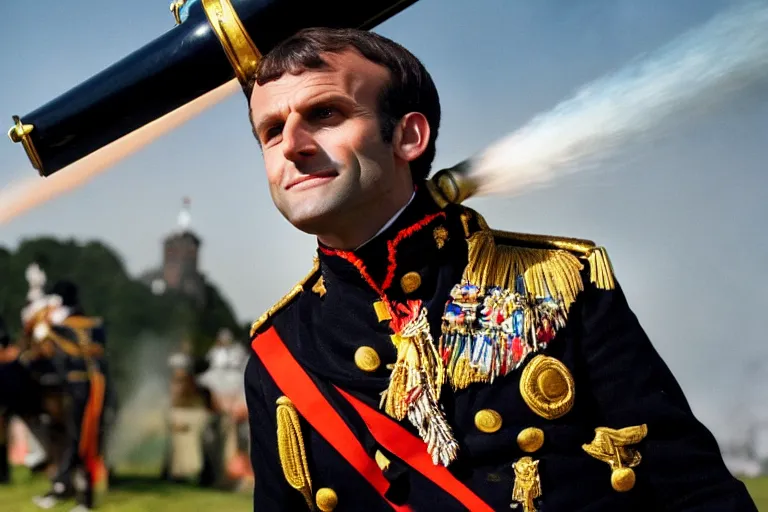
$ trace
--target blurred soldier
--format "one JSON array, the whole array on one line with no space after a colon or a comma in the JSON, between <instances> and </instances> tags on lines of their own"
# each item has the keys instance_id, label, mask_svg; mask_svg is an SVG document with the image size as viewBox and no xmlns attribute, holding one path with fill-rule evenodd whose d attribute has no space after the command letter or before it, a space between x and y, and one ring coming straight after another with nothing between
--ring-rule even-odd
<instances>
[{"instance_id":1,"label":"blurred soldier","mask_svg":"<svg viewBox=\"0 0 768 512\"><path fill-rule=\"evenodd\" d=\"M241 479L248 472L239 467L232 472L233 463L241 461L243 448L242 429L247 426L247 414L241 414L245 409L244 380L244 372L248 357L244 345L234 341L232 332L225 328L218 332L216 342L206 355L207 369L197 380L198 384L210 392L209 406L212 414L204 436L206 461L203 472L202 483L229 487Z\"/></svg>"},{"instance_id":2,"label":"blurred soldier","mask_svg":"<svg viewBox=\"0 0 768 512\"><path fill-rule=\"evenodd\" d=\"M236 405L244 401L244 389L243 376L248 357L248 354L242 344L234 342L231 331L227 329L221 329L218 334L215 345L210 349L206 356L209 367L197 380L198 384L211 390L219 408L227 414L232 414Z\"/></svg>"},{"instance_id":3,"label":"blurred soldier","mask_svg":"<svg viewBox=\"0 0 768 512\"><path fill-rule=\"evenodd\" d=\"M168 438L167 450L163 477L173 481L197 481L203 469L203 433L210 418L210 413L207 402L210 398L210 393L207 393L196 384L193 370L195 365L193 358L172 357L172 361L179 363L186 359L187 363L172 366L172 376L170 386L170 407L167 414Z\"/></svg>"},{"instance_id":4,"label":"blurred soldier","mask_svg":"<svg viewBox=\"0 0 768 512\"><path fill-rule=\"evenodd\" d=\"M28 439L14 439L22 446L26 445L27 452L23 462L33 471L45 469L56 456L57 428L60 424L61 415L57 414L61 408L62 402L55 377L52 382L50 369L29 363L27 356L20 357L28 347L28 339L23 336L13 344L4 324L0 328L0 416L4 416L5 424L5 437L9 433L7 429L9 417L14 416L23 422L27 428L17 430L22 436L26 435ZM26 269L26 278L29 284L28 301L25 311L30 314L44 309L47 301L42 290L47 278L38 265L33 263Z\"/></svg>"},{"instance_id":5,"label":"blurred soldier","mask_svg":"<svg viewBox=\"0 0 768 512\"><path fill-rule=\"evenodd\" d=\"M103 456L105 407L113 406L105 356L105 334L101 319L85 316L80 305L77 286L69 281L60 281L53 286L49 295L31 304L23 313L25 333L31 340L31 346L21 359L30 364L47 364L63 383L69 402L67 413L67 441L64 455L58 466L50 492L33 499L37 505L46 509L56 506L61 500L74 495L77 503L76 510L89 510L95 508L99 497L106 490L107 474Z\"/></svg>"}]
</instances>

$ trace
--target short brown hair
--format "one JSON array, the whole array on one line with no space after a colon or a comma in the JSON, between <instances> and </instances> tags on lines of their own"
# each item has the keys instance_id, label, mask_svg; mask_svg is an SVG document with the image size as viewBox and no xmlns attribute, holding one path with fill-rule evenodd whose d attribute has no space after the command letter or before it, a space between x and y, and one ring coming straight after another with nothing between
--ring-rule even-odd
<instances>
[{"instance_id":1,"label":"short brown hair","mask_svg":"<svg viewBox=\"0 0 768 512\"><path fill-rule=\"evenodd\" d=\"M424 153L410 164L411 173L415 183L427 178L436 152L436 140L439 128L441 113L439 97L434 82L424 66L412 53L394 41L372 32L353 29L312 28L302 30L279 44L264 56L244 90L249 99L254 87L278 79L286 73L299 74L309 69L322 69L328 65L321 57L322 53L340 53L351 48L358 51L365 58L388 69L390 73L390 83L381 90L379 101L379 119L382 137L385 142L391 142L395 126L402 117L410 112L420 112L426 117L430 127L430 139Z\"/></svg>"}]
</instances>

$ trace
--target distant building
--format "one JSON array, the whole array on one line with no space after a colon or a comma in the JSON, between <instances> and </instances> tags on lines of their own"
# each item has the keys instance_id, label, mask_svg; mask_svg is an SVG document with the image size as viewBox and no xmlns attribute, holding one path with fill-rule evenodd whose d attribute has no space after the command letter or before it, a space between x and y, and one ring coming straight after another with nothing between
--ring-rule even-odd
<instances>
[{"instance_id":1,"label":"distant building","mask_svg":"<svg viewBox=\"0 0 768 512\"><path fill-rule=\"evenodd\" d=\"M163 260L161 268L148 271L140 277L141 281L151 288L154 294L161 294L169 290L179 291L195 300L201 307L205 303L205 280L198 268L199 255L201 240L190 228L191 219L189 198L184 198L183 205L178 217L177 230L169 234L163 241Z\"/></svg>"}]
</instances>

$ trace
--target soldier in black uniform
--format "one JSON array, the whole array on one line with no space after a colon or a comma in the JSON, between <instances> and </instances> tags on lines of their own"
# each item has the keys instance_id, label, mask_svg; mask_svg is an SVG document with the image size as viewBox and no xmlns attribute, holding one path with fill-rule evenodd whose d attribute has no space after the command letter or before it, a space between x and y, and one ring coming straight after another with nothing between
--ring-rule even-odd
<instances>
[{"instance_id":1,"label":"soldier in black uniform","mask_svg":"<svg viewBox=\"0 0 768 512\"><path fill-rule=\"evenodd\" d=\"M51 372L56 374L63 383L68 400L67 443L63 457L57 468L50 491L34 500L39 507L46 509L54 507L61 501L74 496L77 503L76 511L94 509L107 484L107 474L103 456L105 412L113 405L112 394L105 354L105 332L101 319L86 316L80 305L77 286L69 281L63 280L54 284L48 296L60 298L41 311L27 327L28 335L33 339L31 351L21 356L28 364L49 365Z\"/></svg>"},{"instance_id":2,"label":"soldier in black uniform","mask_svg":"<svg viewBox=\"0 0 768 512\"><path fill-rule=\"evenodd\" d=\"M318 238L317 258L310 274L252 326L252 355L245 373L255 479L254 510L407 510L632 511L687 510L729 512L757 510L743 485L727 471L713 435L694 416L681 389L629 307L603 248L584 240L503 232L489 228L480 214L453 201L439 176L428 180L440 119L439 95L422 63L400 46L368 31L314 29L298 33L264 55L248 92L254 132L263 151L270 191L277 208L295 227Z\"/></svg>"},{"instance_id":3,"label":"soldier in black uniform","mask_svg":"<svg viewBox=\"0 0 768 512\"><path fill-rule=\"evenodd\" d=\"M14 416L22 420L37 435L41 434L41 425L39 419L50 411L46 410L45 393L44 387L28 365L22 363L21 358L22 351L19 345L12 342L0 317L0 483L10 482L10 468L8 458L8 430L10 417ZM45 467L45 461L40 461L30 469L38 471Z\"/></svg>"}]
</instances>

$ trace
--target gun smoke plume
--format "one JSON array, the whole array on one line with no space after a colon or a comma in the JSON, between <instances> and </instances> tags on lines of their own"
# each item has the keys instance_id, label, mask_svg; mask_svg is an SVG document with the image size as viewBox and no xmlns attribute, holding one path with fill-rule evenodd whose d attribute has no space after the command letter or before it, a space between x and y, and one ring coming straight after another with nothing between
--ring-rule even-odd
<instances>
[{"instance_id":1,"label":"gun smoke plume","mask_svg":"<svg viewBox=\"0 0 768 512\"><path fill-rule=\"evenodd\" d=\"M465 176L476 188L474 196L513 196L553 182L561 174L587 170L613 157L626 146L658 139L686 118L722 105L747 89L768 80L768 1L745 3L721 13L703 25L691 30L655 52L581 88L575 95L469 159Z\"/></svg>"},{"instance_id":2,"label":"gun smoke plume","mask_svg":"<svg viewBox=\"0 0 768 512\"><path fill-rule=\"evenodd\" d=\"M465 176L475 185L474 195L515 195L552 182L561 174L584 170L615 156L623 147L660 137L686 116L721 105L746 89L768 78L768 2L756 1L742 4L718 15L706 24L690 31L652 54L582 88L573 96L471 158ZM233 81L69 166L47 179L32 178L11 184L0 191L0 225L46 201L76 188L120 160L238 90L237 80Z\"/></svg>"}]
</instances>

